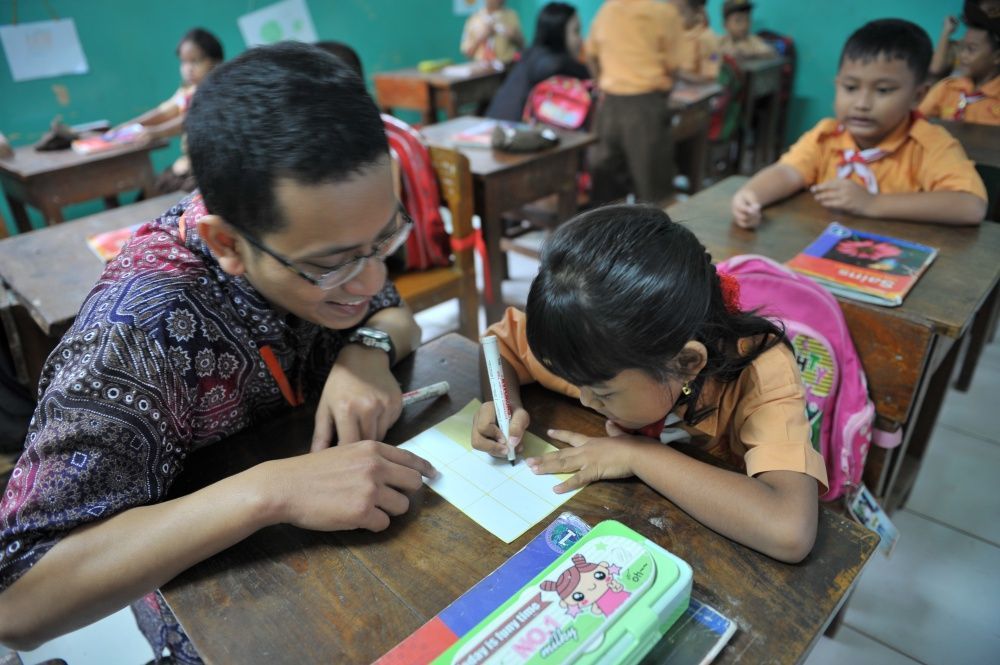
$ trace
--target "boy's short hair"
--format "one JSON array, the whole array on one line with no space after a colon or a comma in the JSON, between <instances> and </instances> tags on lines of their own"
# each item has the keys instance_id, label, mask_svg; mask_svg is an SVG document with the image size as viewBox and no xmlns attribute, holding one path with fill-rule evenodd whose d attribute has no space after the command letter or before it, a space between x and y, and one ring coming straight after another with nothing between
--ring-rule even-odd
<instances>
[{"instance_id":1,"label":"boy's short hair","mask_svg":"<svg viewBox=\"0 0 1000 665\"><path fill-rule=\"evenodd\" d=\"M729 17L731 14L743 12L749 12L753 9L754 4L748 0L726 0L723 5L723 15L724 19Z\"/></svg>"},{"instance_id":2,"label":"boy's short hair","mask_svg":"<svg viewBox=\"0 0 1000 665\"><path fill-rule=\"evenodd\" d=\"M986 12L978 3L971 0L965 2L963 13L963 20L967 27L975 29L982 30L986 32L993 50L1000 50L1000 15Z\"/></svg>"},{"instance_id":3,"label":"boy's short hair","mask_svg":"<svg viewBox=\"0 0 1000 665\"><path fill-rule=\"evenodd\" d=\"M307 184L344 181L361 172L389 154L381 115L360 78L347 63L313 46L296 42L285 42L251 49L234 59L215 68L199 86L185 120L191 166L209 212L244 230L259 235L280 229L285 224L276 202L273 185L281 177Z\"/></svg>"},{"instance_id":4,"label":"boy's short hair","mask_svg":"<svg viewBox=\"0 0 1000 665\"><path fill-rule=\"evenodd\" d=\"M342 59L355 70L359 77L364 78L363 67L359 56L355 50L350 46L342 42L334 41L320 41L315 43L316 46Z\"/></svg>"},{"instance_id":5,"label":"boy's short hair","mask_svg":"<svg viewBox=\"0 0 1000 665\"><path fill-rule=\"evenodd\" d=\"M881 56L891 59L902 59L914 75L916 85L920 85L926 79L933 51L930 38L924 30L912 22L901 19L882 19L869 22L854 32L848 39L842 51L838 66L838 70L847 59L869 62Z\"/></svg>"}]
</instances>

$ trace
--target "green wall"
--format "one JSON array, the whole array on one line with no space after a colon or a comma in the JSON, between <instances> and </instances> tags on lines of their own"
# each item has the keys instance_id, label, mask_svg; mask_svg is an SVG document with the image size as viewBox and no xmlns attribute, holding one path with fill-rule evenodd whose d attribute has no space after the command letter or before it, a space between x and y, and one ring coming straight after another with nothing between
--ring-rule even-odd
<instances>
[{"instance_id":1,"label":"green wall","mask_svg":"<svg viewBox=\"0 0 1000 665\"><path fill-rule=\"evenodd\" d=\"M175 47L178 40L190 27L201 26L218 35L229 59L246 49L235 20L245 13L270 4L267 0L171 0L164 2L117 0L51 0L47 3L60 18L73 17L89 66L89 74L13 83L5 56L0 48L0 130L17 146L35 142L46 130L51 119L59 113L70 124L106 118L115 124L140 114L170 96L180 83ZM453 15L451 0L307 0L319 39L341 40L352 45L359 53L368 76L377 71L413 65L422 59L446 57L460 59L458 46L464 18ZM16 8L19 22L51 19L41 0L19 1ZM176 138L170 148L153 153L157 172L169 165L178 153ZM91 202L68 207L65 211L69 218L100 211L101 203ZM13 0L0 0L0 25L11 21ZM5 201L1 201L0 209L13 232L13 222ZM40 226L42 217L32 210L33 223ZM57 90L66 92L62 100Z\"/></svg>"},{"instance_id":2,"label":"green wall","mask_svg":"<svg viewBox=\"0 0 1000 665\"><path fill-rule=\"evenodd\" d=\"M36 141L54 115L61 114L70 124L103 118L118 123L147 109L169 96L180 82L174 50L178 39L188 28L200 25L212 31L222 40L228 58L245 49L235 20L242 14L270 3L261 0L173 0L169 2L138 2L126 0L49 0L48 4L61 17L73 17L91 70L89 74L15 83L0 49L0 128L16 146ZM761 0L754 11L754 29L771 29L795 37L799 59L787 139L793 139L832 111L833 83L838 56L843 42L852 30L871 19L894 16L908 17L926 29L935 41L945 12L958 13L960 2L936 0L847 0L821 5L783 0ZM349 42L359 52L369 78L377 71L412 65L422 59L449 57L459 60L458 43L464 19L452 13L452 0L307 0L319 38ZM536 14L546 0L508 0L508 5L519 12L529 41L532 36ZM42 1L22 1L17 3L18 21L50 19ZM585 33L602 0L570 0L579 8ZM177 153L176 139L170 149L153 154L157 171L167 166ZM721 0L709 0L708 7L713 29L721 33ZM93 201L66 209L67 217L93 213L101 206ZM0 0L0 23L10 22L13 0ZM6 203L0 200L0 210L12 225ZM60 101L59 86L65 89L65 99ZM33 212L36 225L41 218Z\"/></svg>"}]
</instances>

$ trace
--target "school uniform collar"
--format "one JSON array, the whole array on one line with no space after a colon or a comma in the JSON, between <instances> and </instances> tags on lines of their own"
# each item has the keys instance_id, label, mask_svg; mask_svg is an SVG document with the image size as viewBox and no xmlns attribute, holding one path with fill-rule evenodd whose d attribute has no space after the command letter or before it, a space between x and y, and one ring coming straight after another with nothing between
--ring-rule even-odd
<instances>
[{"instance_id":1,"label":"school uniform collar","mask_svg":"<svg viewBox=\"0 0 1000 665\"><path fill-rule=\"evenodd\" d=\"M983 93L989 98L996 99L1000 98L1000 76L996 76L977 88L971 78L964 76L957 76L948 79L948 87L957 92L963 92L967 94L974 92L979 92Z\"/></svg>"},{"instance_id":2,"label":"school uniform collar","mask_svg":"<svg viewBox=\"0 0 1000 665\"><path fill-rule=\"evenodd\" d=\"M910 137L911 127L924 118L918 111L911 111L911 113L892 130L880 143L872 147L890 154L896 151ZM845 144L843 147L860 151L861 149L857 144L853 136L842 124L837 123L835 128L830 134L841 138Z\"/></svg>"}]
</instances>

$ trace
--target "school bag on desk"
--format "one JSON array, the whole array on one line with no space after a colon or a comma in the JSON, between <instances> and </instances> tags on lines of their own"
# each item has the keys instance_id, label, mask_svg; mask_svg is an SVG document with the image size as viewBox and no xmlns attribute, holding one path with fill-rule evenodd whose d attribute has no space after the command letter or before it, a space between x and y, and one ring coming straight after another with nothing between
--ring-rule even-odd
<instances>
[{"instance_id":1,"label":"school bag on desk","mask_svg":"<svg viewBox=\"0 0 1000 665\"><path fill-rule=\"evenodd\" d=\"M781 321L792 344L806 390L807 415L812 431L812 443L825 460L830 490L820 497L824 502L838 499L860 485L866 457L872 439L875 410L868 393L867 381L842 311L835 298L816 282L766 257L757 255L740 255L719 263L716 270L734 275L740 284L740 308ZM875 439L882 446L882 437Z\"/></svg>"},{"instance_id":2,"label":"school bag on desk","mask_svg":"<svg viewBox=\"0 0 1000 665\"><path fill-rule=\"evenodd\" d=\"M593 103L592 92L592 82L578 79L573 77L557 75L544 80L532 87L521 118L525 122L537 121L558 128L570 130L578 130L584 127L589 118Z\"/></svg>"},{"instance_id":3,"label":"school bag on desk","mask_svg":"<svg viewBox=\"0 0 1000 665\"><path fill-rule=\"evenodd\" d=\"M400 165L402 184L402 204L415 223L406 243L405 270L424 270L432 267L447 266L451 264L449 239L440 211L440 195L429 153L420 136L412 127L392 116L383 113L382 117L390 149Z\"/></svg>"}]
</instances>

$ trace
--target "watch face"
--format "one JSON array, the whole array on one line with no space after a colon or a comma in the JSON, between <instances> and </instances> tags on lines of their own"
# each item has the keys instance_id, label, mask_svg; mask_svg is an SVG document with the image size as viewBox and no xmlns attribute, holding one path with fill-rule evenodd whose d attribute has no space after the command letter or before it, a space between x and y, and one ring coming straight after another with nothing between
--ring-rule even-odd
<instances>
[{"instance_id":1,"label":"watch face","mask_svg":"<svg viewBox=\"0 0 1000 665\"><path fill-rule=\"evenodd\" d=\"M361 327L357 329L358 336L366 337L378 342L387 342L391 339L388 333L378 329L366 327Z\"/></svg>"}]
</instances>

